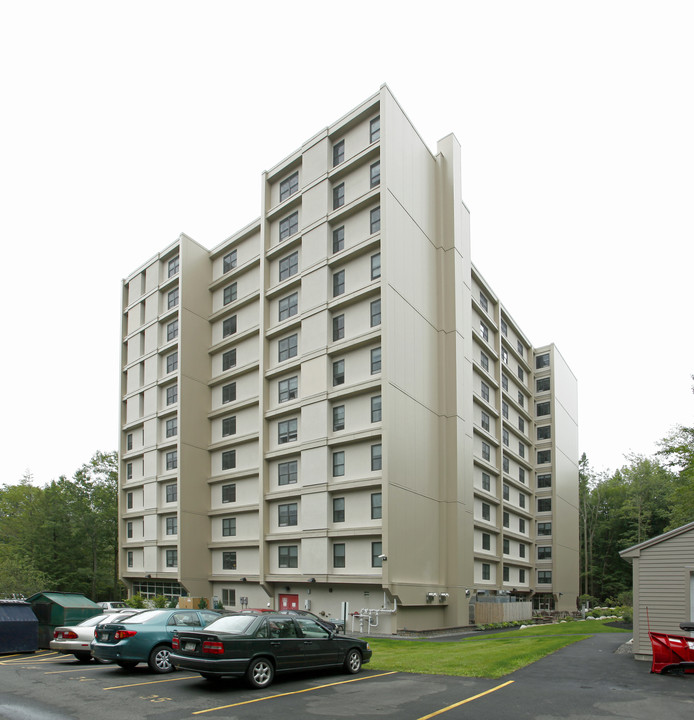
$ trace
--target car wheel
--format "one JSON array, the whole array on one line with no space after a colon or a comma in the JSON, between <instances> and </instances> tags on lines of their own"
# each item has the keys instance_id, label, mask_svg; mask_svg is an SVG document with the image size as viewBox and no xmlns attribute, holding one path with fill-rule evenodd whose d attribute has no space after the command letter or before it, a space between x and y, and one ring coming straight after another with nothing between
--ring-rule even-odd
<instances>
[{"instance_id":1,"label":"car wheel","mask_svg":"<svg viewBox=\"0 0 694 720\"><path fill-rule=\"evenodd\" d=\"M116 664L120 667L124 669L132 669L139 663L132 661L116 661Z\"/></svg>"},{"instance_id":2,"label":"car wheel","mask_svg":"<svg viewBox=\"0 0 694 720\"><path fill-rule=\"evenodd\" d=\"M360 671L362 664L362 657L360 651L356 649L351 649L346 656L344 663L344 668L347 673L351 674L355 674Z\"/></svg>"},{"instance_id":3,"label":"car wheel","mask_svg":"<svg viewBox=\"0 0 694 720\"><path fill-rule=\"evenodd\" d=\"M151 652L148 659L148 667L154 672L162 674L173 672L175 669L170 660L171 647L164 645L157 645Z\"/></svg>"},{"instance_id":4,"label":"car wheel","mask_svg":"<svg viewBox=\"0 0 694 720\"><path fill-rule=\"evenodd\" d=\"M270 660L266 658L259 658L252 661L247 669L246 676L247 681L251 687L261 689L267 687L272 683L274 676L274 668Z\"/></svg>"},{"instance_id":5,"label":"car wheel","mask_svg":"<svg viewBox=\"0 0 694 720\"><path fill-rule=\"evenodd\" d=\"M77 652L72 654L74 655L74 656L79 662L84 663L91 661L91 654L87 652Z\"/></svg>"}]
</instances>

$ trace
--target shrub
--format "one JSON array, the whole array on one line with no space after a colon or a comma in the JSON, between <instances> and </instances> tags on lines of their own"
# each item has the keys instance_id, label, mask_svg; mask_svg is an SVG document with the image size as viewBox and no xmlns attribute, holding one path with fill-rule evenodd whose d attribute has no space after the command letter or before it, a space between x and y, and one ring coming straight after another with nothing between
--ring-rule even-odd
<instances>
[{"instance_id":1,"label":"shrub","mask_svg":"<svg viewBox=\"0 0 694 720\"><path fill-rule=\"evenodd\" d=\"M198 603L198 609L206 609L208 606L207 600L205 598L201 598L199 602Z\"/></svg>"},{"instance_id":2,"label":"shrub","mask_svg":"<svg viewBox=\"0 0 694 720\"><path fill-rule=\"evenodd\" d=\"M144 609L146 606L145 600L141 594L137 594L132 596L132 597L125 601L128 606L134 609Z\"/></svg>"},{"instance_id":3,"label":"shrub","mask_svg":"<svg viewBox=\"0 0 694 720\"><path fill-rule=\"evenodd\" d=\"M153 604L155 608L165 608L167 605L167 600L165 596L161 595L158 595L153 598Z\"/></svg>"}]
</instances>

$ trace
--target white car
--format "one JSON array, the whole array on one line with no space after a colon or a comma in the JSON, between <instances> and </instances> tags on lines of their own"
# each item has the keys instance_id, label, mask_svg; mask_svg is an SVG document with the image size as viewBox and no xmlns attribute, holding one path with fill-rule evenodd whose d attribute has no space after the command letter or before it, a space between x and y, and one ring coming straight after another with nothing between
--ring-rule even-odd
<instances>
[{"instance_id":1,"label":"white car","mask_svg":"<svg viewBox=\"0 0 694 720\"><path fill-rule=\"evenodd\" d=\"M114 622L128 618L140 611L129 608L127 611L116 614L116 611L100 614L87 619L73 626L61 626L56 628L49 646L51 650L66 654L72 654L81 662L89 662L92 658L90 644L94 637L94 630L96 626L105 621Z\"/></svg>"},{"instance_id":2,"label":"white car","mask_svg":"<svg viewBox=\"0 0 694 720\"><path fill-rule=\"evenodd\" d=\"M97 603L104 613L110 613L126 611L130 608L125 602L121 601L110 601L106 602L101 602Z\"/></svg>"}]
</instances>

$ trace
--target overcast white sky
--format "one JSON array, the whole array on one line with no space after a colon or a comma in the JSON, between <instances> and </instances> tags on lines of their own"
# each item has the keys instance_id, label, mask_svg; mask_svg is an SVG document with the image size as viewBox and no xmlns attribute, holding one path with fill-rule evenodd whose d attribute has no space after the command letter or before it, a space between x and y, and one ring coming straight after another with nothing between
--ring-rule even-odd
<instances>
[{"instance_id":1,"label":"overcast white sky","mask_svg":"<svg viewBox=\"0 0 694 720\"><path fill-rule=\"evenodd\" d=\"M4 267L0 292L3 332L0 373L3 384L0 484L17 482L28 468L39 485L72 473L96 451L118 448L120 280L184 232L210 249L260 214L260 174L387 83L429 147L451 131L462 144L463 199L471 212L473 260L535 346L554 341L579 380L580 447L597 470L617 469L630 451L648 455L675 424L693 422L694 334L691 321L694 199L694 3L687 1L468 1L412 3L356 0L337 5L324 2L122 1L25 1L2 4L0 11L0 190Z\"/></svg>"}]
</instances>

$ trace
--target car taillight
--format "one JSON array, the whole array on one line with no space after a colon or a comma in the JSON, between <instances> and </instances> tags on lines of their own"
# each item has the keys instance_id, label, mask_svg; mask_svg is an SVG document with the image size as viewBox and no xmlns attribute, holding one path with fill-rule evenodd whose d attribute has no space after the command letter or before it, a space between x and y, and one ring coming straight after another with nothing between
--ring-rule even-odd
<instances>
[{"instance_id":1,"label":"car taillight","mask_svg":"<svg viewBox=\"0 0 694 720\"><path fill-rule=\"evenodd\" d=\"M76 633L72 631L60 631L56 630L54 633L54 639L77 639L78 637Z\"/></svg>"},{"instance_id":2,"label":"car taillight","mask_svg":"<svg viewBox=\"0 0 694 720\"><path fill-rule=\"evenodd\" d=\"M208 641L204 641L202 645L202 652L205 654L224 654L224 647L222 642Z\"/></svg>"},{"instance_id":3,"label":"car taillight","mask_svg":"<svg viewBox=\"0 0 694 720\"><path fill-rule=\"evenodd\" d=\"M138 631L122 630L117 630L114 636L114 640L120 640L124 639L129 638L136 635Z\"/></svg>"},{"instance_id":4,"label":"car taillight","mask_svg":"<svg viewBox=\"0 0 694 720\"><path fill-rule=\"evenodd\" d=\"M178 637L173 635L172 640L172 649L175 650L180 650L180 642Z\"/></svg>"}]
</instances>

